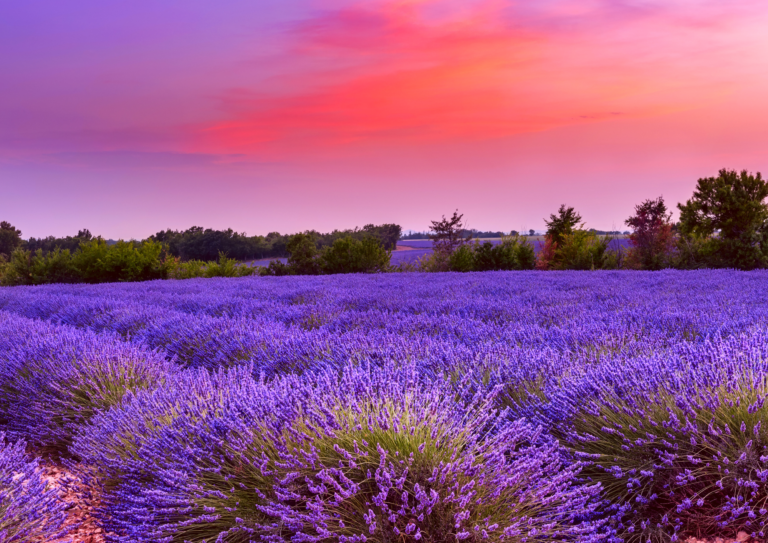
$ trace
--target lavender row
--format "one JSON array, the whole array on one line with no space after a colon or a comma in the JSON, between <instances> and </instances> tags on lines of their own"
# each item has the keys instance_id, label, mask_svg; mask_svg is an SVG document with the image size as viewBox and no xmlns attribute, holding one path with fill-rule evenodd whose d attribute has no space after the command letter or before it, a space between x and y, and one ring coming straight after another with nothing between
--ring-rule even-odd
<instances>
[{"instance_id":1,"label":"lavender row","mask_svg":"<svg viewBox=\"0 0 768 543\"><path fill-rule=\"evenodd\" d=\"M600 504L600 486L580 481L581 463L566 463L560 445L540 428L496 412L492 393L469 394L465 402L453 400L463 387L441 379L424 381L416 364L404 366L334 368L302 377L286 376L267 384L252 379L249 369L212 373L190 369L155 391L138 393L120 408L98 415L73 447L92 469L86 473L101 486L99 512L106 530L119 534L116 541L337 541L345 543L405 539L432 541L569 541L589 543L611 539L606 522L591 520Z\"/></svg>"},{"instance_id":2,"label":"lavender row","mask_svg":"<svg viewBox=\"0 0 768 543\"><path fill-rule=\"evenodd\" d=\"M597 273L586 276L572 273L553 274L493 273L463 275L445 274L369 277L250 278L230 280L167 282L101 286L65 286L6 289L0 292L0 305L5 311L97 331L113 332L175 355L183 365L214 367L249 361L270 374L277 368L302 368L315 361L335 363L362 358L397 359L428 358L469 360L515 356L511 349L550 350L572 354L578 358L622 355L665 349L681 341L690 341L762 326L768 322L768 307L760 298L766 274L710 271L692 273L670 272L649 274Z\"/></svg>"}]
</instances>

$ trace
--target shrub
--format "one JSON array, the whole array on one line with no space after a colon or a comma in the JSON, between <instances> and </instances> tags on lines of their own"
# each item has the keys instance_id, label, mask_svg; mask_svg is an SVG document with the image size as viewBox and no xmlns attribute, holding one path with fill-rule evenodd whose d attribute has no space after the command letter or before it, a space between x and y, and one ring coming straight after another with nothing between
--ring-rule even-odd
<instances>
[{"instance_id":1,"label":"shrub","mask_svg":"<svg viewBox=\"0 0 768 543\"><path fill-rule=\"evenodd\" d=\"M443 251L433 251L432 253L421 257L418 261L418 265L419 271L428 272L444 272L450 270L450 253Z\"/></svg>"},{"instance_id":2,"label":"shrub","mask_svg":"<svg viewBox=\"0 0 768 543\"><path fill-rule=\"evenodd\" d=\"M672 267L680 269L698 269L707 268L713 257L713 247L708 238L704 238L700 236L680 234L676 238L672 261Z\"/></svg>"},{"instance_id":3,"label":"shrub","mask_svg":"<svg viewBox=\"0 0 768 543\"><path fill-rule=\"evenodd\" d=\"M9 318L0 316L0 394L0 408L4 425L11 436L25 439L35 446L53 454L65 454L74 433L98 411L119 404L123 396L130 391L159 386L173 369L173 365L161 355L142 347L124 343L114 336L97 334L20 318Z\"/></svg>"},{"instance_id":4,"label":"shrub","mask_svg":"<svg viewBox=\"0 0 768 543\"><path fill-rule=\"evenodd\" d=\"M475 267L475 253L472 246L465 244L460 246L448 255L448 268L450 271L461 272L467 272L474 271Z\"/></svg>"},{"instance_id":5,"label":"shrub","mask_svg":"<svg viewBox=\"0 0 768 543\"><path fill-rule=\"evenodd\" d=\"M551 235L547 235L543 246L537 255L535 269L544 271L551 269L554 265L558 244Z\"/></svg>"},{"instance_id":6,"label":"shrub","mask_svg":"<svg viewBox=\"0 0 768 543\"><path fill-rule=\"evenodd\" d=\"M502 238L502 242L506 244L508 243L513 245L515 249L515 254L519 270L532 270L535 268L536 260L536 255L534 247L525 237L516 235L508 238Z\"/></svg>"},{"instance_id":7,"label":"shrub","mask_svg":"<svg viewBox=\"0 0 768 543\"><path fill-rule=\"evenodd\" d=\"M225 277L244 277L258 274L258 268L243 264L234 259L228 258L223 253L219 253L217 261L212 261L208 262L196 260L191 260L184 262L175 262L169 269L168 278L179 279Z\"/></svg>"},{"instance_id":8,"label":"shrub","mask_svg":"<svg viewBox=\"0 0 768 543\"><path fill-rule=\"evenodd\" d=\"M79 250L72 254L73 264L83 282L93 283L127 281L141 281L165 278L168 273L168 266L170 262L162 258L163 248L162 244L151 240L147 240L141 243L120 241L113 245L107 245L105 240L98 238L80 244Z\"/></svg>"},{"instance_id":9,"label":"shrub","mask_svg":"<svg viewBox=\"0 0 768 543\"><path fill-rule=\"evenodd\" d=\"M81 281L79 272L76 268L69 250L61 250L57 248L45 254L39 248L34 254L26 250L18 249L14 252L2 278L2 283L9 286L16 285L35 285L51 283L75 283Z\"/></svg>"},{"instance_id":10,"label":"shrub","mask_svg":"<svg viewBox=\"0 0 768 543\"><path fill-rule=\"evenodd\" d=\"M322 272L326 274L355 273L377 273L387 271L389 267L391 253L385 249L377 239L370 237L365 237L361 241L348 236L334 241L332 246L324 248L319 257L319 264Z\"/></svg>"},{"instance_id":11,"label":"shrub","mask_svg":"<svg viewBox=\"0 0 768 543\"><path fill-rule=\"evenodd\" d=\"M535 253L533 247L528 241L515 236L503 236L500 244L494 244L488 241L481 243L477 240L472 244L467 243L460 246L448 256L448 270L453 271L463 272L474 271L515 270L533 269L535 262Z\"/></svg>"},{"instance_id":12,"label":"shrub","mask_svg":"<svg viewBox=\"0 0 768 543\"><path fill-rule=\"evenodd\" d=\"M180 393L163 390L140 394L120 408L97 416L92 430L83 434L75 447L96 466L105 487L103 512L107 527L135 540L232 541L389 541L400 538L440 542L484 539L522 541L532 537L585 542L598 540L597 526L582 520L593 513L597 486L575 486L578 465L564 466L558 444L523 421L508 422L489 409L490 397L479 396L468 405L455 401L454 389L446 382L421 380L416 366L373 370L360 368L332 369L302 380L287 376L266 389L257 382L247 386L245 374L198 377L201 387L179 404ZM215 380L229 392L220 393L211 388Z\"/></svg>"},{"instance_id":13,"label":"shrub","mask_svg":"<svg viewBox=\"0 0 768 543\"><path fill-rule=\"evenodd\" d=\"M10 256L9 260L3 263L2 270L3 274L0 278L0 285L6 286L23 285L31 284L32 276L30 266L31 256L29 252L22 249L16 249Z\"/></svg>"},{"instance_id":14,"label":"shrub","mask_svg":"<svg viewBox=\"0 0 768 543\"><path fill-rule=\"evenodd\" d=\"M56 490L48 487L42 475L36 459L30 459L25 452L26 444L22 441L10 443L5 440L5 435L0 432L0 541L9 543L52 542L65 537L68 529L62 527L65 518L64 511L66 505L59 497Z\"/></svg>"},{"instance_id":15,"label":"shrub","mask_svg":"<svg viewBox=\"0 0 768 543\"><path fill-rule=\"evenodd\" d=\"M490 271L500 269L515 269L517 266L516 256L513 250L506 249L508 250L500 250L491 243L487 241L481 244L476 244L474 248L474 256L473 269L477 271Z\"/></svg>"},{"instance_id":16,"label":"shrub","mask_svg":"<svg viewBox=\"0 0 768 543\"><path fill-rule=\"evenodd\" d=\"M526 240L516 235L502 236L501 243L494 245L486 242L476 247L475 254L476 254L475 267L476 271L503 270L529 270L534 268L535 262L535 252L533 246Z\"/></svg>"},{"instance_id":17,"label":"shrub","mask_svg":"<svg viewBox=\"0 0 768 543\"><path fill-rule=\"evenodd\" d=\"M596 234L583 230L576 230L571 233L563 235L562 244L557 246L551 268L561 270L589 270L602 269L605 262L609 241L607 237L602 238Z\"/></svg>"}]
</instances>

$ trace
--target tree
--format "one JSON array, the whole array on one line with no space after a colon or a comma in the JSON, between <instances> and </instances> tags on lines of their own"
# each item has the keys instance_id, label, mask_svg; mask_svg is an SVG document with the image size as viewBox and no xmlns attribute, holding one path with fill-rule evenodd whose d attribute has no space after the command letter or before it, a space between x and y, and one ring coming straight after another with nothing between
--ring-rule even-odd
<instances>
[{"instance_id":1,"label":"tree","mask_svg":"<svg viewBox=\"0 0 768 543\"><path fill-rule=\"evenodd\" d=\"M634 231L629 238L633 246L631 260L636 260L640 267L649 270L658 270L667 266L673 246L673 238L671 218L671 213L668 212L662 196L654 200L646 200L635 207L635 214L625 221L626 225L632 227Z\"/></svg>"},{"instance_id":2,"label":"tree","mask_svg":"<svg viewBox=\"0 0 768 543\"><path fill-rule=\"evenodd\" d=\"M316 275L320 273L320 266L317 257L318 254L316 236L313 232L306 232L293 235L286 245L287 250L289 253L288 262L288 266L292 273L298 275Z\"/></svg>"},{"instance_id":3,"label":"tree","mask_svg":"<svg viewBox=\"0 0 768 543\"><path fill-rule=\"evenodd\" d=\"M748 172L722 169L717 177L699 178L693 197L684 204L678 204L680 211L680 231L685 236L705 238L711 265L745 269L752 269L768 265L768 206L764 201L768 196L768 182L762 178L759 172L755 175Z\"/></svg>"},{"instance_id":4,"label":"tree","mask_svg":"<svg viewBox=\"0 0 768 543\"><path fill-rule=\"evenodd\" d=\"M462 219L464 214L459 214L457 209L451 218L447 220L444 215L440 221L431 221L431 232L429 236L433 243L433 248L435 252L449 255L453 253L457 248L466 243L469 239L463 237L464 225Z\"/></svg>"},{"instance_id":5,"label":"tree","mask_svg":"<svg viewBox=\"0 0 768 543\"><path fill-rule=\"evenodd\" d=\"M566 235L571 234L577 227L581 225L582 219L580 215L576 213L573 207L566 207L564 203L559 209L557 215L551 213L549 222L545 218L545 223L547 227L546 235L550 237L553 244L561 245Z\"/></svg>"},{"instance_id":6,"label":"tree","mask_svg":"<svg viewBox=\"0 0 768 543\"><path fill-rule=\"evenodd\" d=\"M22 245L22 241L21 236L22 232L14 227L9 223L3 220L0 224L0 254L4 255L9 258L15 249Z\"/></svg>"},{"instance_id":7,"label":"tree","mask_svg":"<svg viewBox=\"0 0 768 543\"><path fill-rule=\"evenodd\" d=\"M378 240L383 248L387 250L392 250L396 249L396 245L402 234L402 229L400 225L390 223L379 225L368 224L363 227L362 231L364 234L362 240L368 237L372 237Z\"/></svg>"}]
</instances>

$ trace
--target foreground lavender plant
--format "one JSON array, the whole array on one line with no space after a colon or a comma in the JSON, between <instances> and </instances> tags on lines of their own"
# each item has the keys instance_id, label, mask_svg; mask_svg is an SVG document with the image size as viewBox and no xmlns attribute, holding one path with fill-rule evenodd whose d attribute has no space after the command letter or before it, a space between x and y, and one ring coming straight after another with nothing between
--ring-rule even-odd
<instances>
[{"instance_id":1,"label":"foreground lavender plant","mask_svg":"<svg viewBox=\"0 0 768 543\"><path fill-rule=\"evenodd\" d=\"M65 504L59 499L55 489L48 489L42 477L37 461L29 458L25 453L25 444L22 440L11 444L5 440L5 435L0 432L0 542L9 543L54 542L66 535L67 530L62 528Z\"/></svg>"},{"instance_id":2,"label":"foreground lavender plant","mask_svg":"<svg viewBox=\"0 0 768 543\"><path fill-rule=\"evenodd\" d=\"M420 383L417 367L377 369L348 368L323 372L302 378L287 377L272 385L247 381L246 371L209 378L199 372L194 379L182 378L186 388L195 391L186 405L177 403L183 394L166 389L138 395L120 409L95 417L92 431L83 433L74 450L99 470L90 474L103 483L105 504L101 511L105 526L132 541L322 541L391 541L405 537L436 542L461 540L528 541L598 541L598 526L585 520L594 512L599 486L576 484L579 464L563 465L558 443L523 421L509 422L490 408L491 397L479 395L468 405L455 402L449 382Z\"/></svg>"},{"instance_id":3,"label":"foreground lavender plant","mask_svg":"<svg viewBox=\"0 0 768 543\"><path fill-rule=\"evenodd\" d=\"M761 540L766 537L768 516L768 359L768 335L755 333L680 349L679 357L641 360L620 368L610 363L592 368L585 376L564 383L550 405L537 405L544 417L549 409L549 423L556 435L560 435L578 459L589 462L583 473L604 487L604 513L612 518L625 541L676 541L682 533L709 536L735 535L742 530Z\"/></svg>"},{"instance_id":4,"label":"foreground lavender plant","mask_svg":"<svg viewBox=\"0 0 768 543\"><path fill-rule=\"evenodd\" d=\"M0 314L0 417L7 432L15 438L23 438L38 448L56 454L64 454L78 428L97 412L119 403L126 392L160 385L176 368L162 356L143 347L122 342L115 337Z\"/></svg>"}]
</instances>

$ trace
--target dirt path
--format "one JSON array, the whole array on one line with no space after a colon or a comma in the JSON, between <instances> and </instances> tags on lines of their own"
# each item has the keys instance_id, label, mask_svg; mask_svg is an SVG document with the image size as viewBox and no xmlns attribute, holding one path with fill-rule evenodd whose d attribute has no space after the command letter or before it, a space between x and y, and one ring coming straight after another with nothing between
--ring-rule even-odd
<instances>
[{"instance_id":1,"label":"dirt path","mask_svg":"<svg viewBox=\"0 0 768 543\"><path fill-rule=\"evenodd\" d=\"M75 490L78 484L76 478L64 467L48 464L42 465L43 475L48 484L58 488L64 501L72 505L67 512L66 526L76 526L66 539L61 542L68 541L72 543L104 543L105 539L102 529L98 526L90 511L90 507L80 500Z\"/></svg>"}]
</instances>

